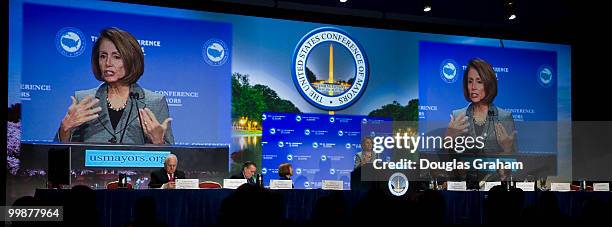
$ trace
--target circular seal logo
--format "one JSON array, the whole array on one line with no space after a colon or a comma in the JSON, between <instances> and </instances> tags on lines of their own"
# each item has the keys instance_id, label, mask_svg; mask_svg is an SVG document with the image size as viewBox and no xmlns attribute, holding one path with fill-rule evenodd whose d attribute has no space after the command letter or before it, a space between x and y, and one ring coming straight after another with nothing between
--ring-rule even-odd
<instances>
[{"instance_id":1,"label":"circular seal logo","mask_svg":"<svg viewBox=\"0 0 612 227\"><path fill-rule=\"evenodd\" d=\"M302 171L301 168L296 168L296 171L295 171L297 175L300 175Z\"/></svg>"},{"instance_id":2,"label":"circular seal logo","mask_svg":"<svg viewBox=\"0 0 612 227\"><path fill-rule=\"evenodd\" d=\"M281 141L278 142L278 147L280 148L284 147L284 143Z\"/></svg>"},{"instance_id":3,"label":"circular seal logo","mask_svg":"<svg viewBox=\"0 0 612 227\"><path fill-rule=\"evenodd\" d=\"M343 134L344 134L342 130L339 130L338 132L338 136L343 136Z\"/></svg>"},{"instance_id":4,"label":"circular seal logo","mask_svg":"<svg viewBox=\"0 0 612 227\"><path fill-rule=\"evenodd\" d=\"M276 132L275 128L270 128L269 133L272 135L274 135Z\"/></svg>"},{"instance_id":5,"label":"circular seal logo","mask_svg":"<svg viewBox=\"0 0 612 227\"><path fill-rule=\"evenodd\" d=\"M551 86L553 81L554 76L553 71L551 67L547 65L543 65L539 67L537 77L538 75L538 81L541 86L546 88Z\"/></svg>"},{"instance_id":6,"label":"circular seal logo","mask_svg":"<svg viewBox=\"0 0 612 227\"><path fill-rule=\"evenodd\" d=\"M301 116L299 115L298 114L295 118L296 121L299 122L302 120Z\"/></svg>"},{"instance_id":7,"label":"circular seal logo","mask_svg":"<svg viewBox=\"0 0 612 227\"><path fill-rule=\"evenodd\" d=\"M212 38L205 42L202 52L204 59L209 65L214 66L220 66L225 64L229 56L229 49L227 45L220 39Z\"/></svg>"},{"instance_id":8,"label":"circular seal logo","mask_svg":"<svg viewBox=\"0 0 612 227\"><path fill-rule=\"evenodd\" d=\"M310 135L310 130L309 129L305 129L304 133L306 136Z\"/></svg>"},{"instance_id":9,"label":"circular seal logo","mask_svg":"<svg viewBox=\"0 0 612 227\"><path fill-rule=\"evenodd\" d=\"M334 171L336 170L332 168L329 170L329 174L332 175L334 175L336 171Z\"/></svg>"},{"instance_id":10,"label":"circular seal logo","mask_svg":"<svg viewBox=\"0 0 612 227\"><path fill-rule=\"evenodd\" d=\"M388 188L391 193L396 196L400 196L404 195L407 191L409 187L409 182L407 178L403 173L397 172L396 172L389 178L388 183Z\"/></svg>"},{"instance_id":11,"label":"circular seal logo","mask_svg":"<svg viewBox=\"0 0 612 227\"><path fill-rule=\"evenodd\" d=\"M340 110L348 107L356 102L363 94L367 85L369 76L369 63L364 48L352 37L346 32L340 29L332 27L321 27L311 31L300 40L295 49L292 58L292 77L296 88L307 101L318 108L325 110Z\"/></svg>"},{"instance_id":12,"label":"circular seal logo","mask_svg":"<svg viewBox=\"0 0 612 227\"><path fill-rule=\"evenodd\" d=\"M320 161L326 161L327 159L326 155L322 155L320 159L322 160Z\"/></svg>"},{"instance_id":13,"label":"circular seal logo","mask_svg":"<svg viewBox=\"0 0 612 227\"><path fill-rule=\"evenodd\" d=\"M346 149L350 149L351 147L351 143L347 143L345 146Z\"/></svg>"},{"instance_id":14,"label":"circular seal logo","mask_svg":"<svg viewBox=\"0 0 612 227\"><path fill-rule=\"evenodd\" d=\"M330 117L329 120L330 123L334 123L335 122L335 118L334 117Z\"/></svg>"},{"instance_id":15,"label":"circular seal logo","mask_svg":"<svg viewBox=\"0 0 612 227\"><path fill-rule=\"evenodd\" d=\"M265 121L267 117L266 114L262 114L262 122L264 119Z\"/></svg>"},{"instance_id":16,"label":"circular seal logo","mask_svg":"<svg viewBox=\"0 0 612 227\"><path fill-rule=\"evenodd\" d=\"M287 158L288 161L292 161L293 157L291 154L288 154L286 158Z\"/></svg>"},{"instance_id":17,"label":"circular seal logo","mask_svg":"<svg viewBox=\"0 0 612 227\"><path fill-rule=\"evenodd\" d=\"M307 180L305 183L304 181L304 186L305 188L309 188L310 186L310 184Z\"/></svg>"},{"instance_id":18,"label":"circular seal logo","mask_svg":"<svg viewBox=\"0 0 612 227\"><path fill-rule=\"evenodd\" d=\"M447 83L454 83L457 79L458 78L457 74L457 67L459 67L459 65L452 59L446 59L441 63L440 68L440 73L441 79Z\"/></svg>"},{"instance_id":19,"label":"circular seal logo","mask_svg":"<svg viewBox=\"0 0 612 227\"><path fill-rule=\"evenodd\" d=\"M55 41L56 47L59 53L67 57L75 57L79 56L84 52L85 48L85 37L83 33L79 29L72 27L66 27L59 30L56 34Z\"/></svg>"},{"instance_id":20,"label":"circular seal logo","mask_svg":"<svg viewBox=\"0 0 612 227\"><path fill-rule=\"evenodd\" d=\"M262 168L261 172L264 176L267 172L267 169L266 168Z\"/></svg>"},{"instance_id":21,"label":"circular seal logo","mask_svg":"<svg viewBox=\"0 0 612 227\"><path fill-rule=\"evenodd\" d=\"M312 147L314 148L318 148L318 146L319 146L317 142L313 142Z\"/></svg>"}]
</instances>

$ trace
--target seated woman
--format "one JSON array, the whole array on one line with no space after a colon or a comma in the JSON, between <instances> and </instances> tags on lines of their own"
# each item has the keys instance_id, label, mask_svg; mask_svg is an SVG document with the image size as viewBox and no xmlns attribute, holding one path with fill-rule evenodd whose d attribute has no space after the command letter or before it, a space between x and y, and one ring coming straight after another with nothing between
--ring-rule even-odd
<instances>
[{"instance_id":1,"label":"seated woman","mask_svg":"<svg viewBox=\"0 0 612 227\"><path fill-rule=\"evenodd\" d=\"M278 170L279 180L292 180L291 178L293 175L293 169L291 164L289 163L284 163L280 165ZM292 188L294 187L292 183Z\"/></svg>"}]
</instances>

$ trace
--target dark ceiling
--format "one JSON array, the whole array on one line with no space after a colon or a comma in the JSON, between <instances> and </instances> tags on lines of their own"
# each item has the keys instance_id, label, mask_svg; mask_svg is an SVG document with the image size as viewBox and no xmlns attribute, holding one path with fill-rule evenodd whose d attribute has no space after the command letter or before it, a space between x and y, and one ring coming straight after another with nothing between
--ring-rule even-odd
<instances>
[{"instance_id":1,"label":"dark ceiling","mask_svg":"<svg viewBox=\"0 0 612 227\"><path fill-rule=\"evenodd\" d=\"M471 35L500 38L563 43L571 43L576 24L576 16L577 8L585 7L579 1L557 0L513 0L513 9L518 18L512 21L507 20L509 13L508 0L365 0L348 0L344 4L337 0L211 0L189 1L128 1L127 2L197 10L203 10L261 16L360 26L389 28L439 33ZM426 3L432 4L432 11L423 13L423 8Z\"/></svg>"}]
</instances>

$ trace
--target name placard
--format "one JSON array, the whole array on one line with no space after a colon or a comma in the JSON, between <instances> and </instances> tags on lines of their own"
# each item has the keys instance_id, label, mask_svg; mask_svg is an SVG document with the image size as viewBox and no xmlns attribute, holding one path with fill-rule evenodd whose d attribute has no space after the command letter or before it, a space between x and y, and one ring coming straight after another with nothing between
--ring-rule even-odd
<instances>
[{"instance_id":1,"label":"name placard","mask_svg":"<svg viewBox=\"0 0 612 227\"><path fill-rule=\"evenodd\" d=\"M322 189L325 190L343 190L343 181L331 180L323 180L322 183Z\"/></svg>"},{"instance_id":2,"label":"name placard","mask_svg":"<svg viewBox=\"0 0 612 227\"><path fill-rule=\"evenodd\" d=\"M551 183L551 191L566 192L570 191L571 190L570 185L570 183Z\"/></svg>"},{"instance_id":3,"label":"name placard","mask_svg":"<svg viewBox=\"0 0 612 227\"><path fill-rule=\"evenodd\" d=\"M247 179L224 179L223 184L223 188L230 189L236 189L243 184L247 183Z\"/></svg>"},{"instance_id":4,"label":"name placard","mask_svg":"<svg viewBox=\"0 0 612 227\"><path fill-rule=\"evenodd\" d=\"M199 179L175 179L176 189L199 189Z\"/></svg>"},{"instance_id":5,"label":"name placard","mask_svg":"<svg viewBox=\"0 0 612 227\"><path fill-rule=\"evenodd\" d=\"M466 182L464 181L456 182L452 181L448 181L447 184L447 190L452 191L466 191L467 189Z\"/></svg>"},{"instance_id":6,"label":"name placard","mask_svg":"<svg viewBox=\"0 0 612 227\"><path fill-rule=\"evenodd\" d=\"M535 191L535 182L516 182L515 185L516 188L519 188L523 190L524 191Z\"/></svg>"},{"instance_id":7,"label":"name placard","mask_svg":"<svg viewBox=\"0 0 612 227\"><path fill-rule=\"evenodd\" d=\"M485 182L484 189L484 191L488 191L493 187L499 185L501 185L501 182L499 181L495 181L497 182Z\"/></svg>"},{"instance_id":8,"label":"name placard","mask_svg":"<svg viewBox=\"0 0 612 227\"><path fill-rule=\"evenodd\" d=\"M609 183L593 183L593 191L610 191L610 187Z\"/></svg>"},{"instance_id":9,"label":"name placard","mask_svg":"<svg viewBox=\"0 0 612 227\"><path fill-rule=\"evenodd\" d=\"M291 189L293 188L292 183L293 185L292 180L270 180L270 189Z\"/></svg>"}]
</instances>

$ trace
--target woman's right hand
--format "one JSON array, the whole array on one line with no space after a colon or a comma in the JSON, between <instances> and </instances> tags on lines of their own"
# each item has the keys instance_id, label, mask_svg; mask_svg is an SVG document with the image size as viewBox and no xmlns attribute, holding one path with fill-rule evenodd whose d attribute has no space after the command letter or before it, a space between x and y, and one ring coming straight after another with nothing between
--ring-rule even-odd
<instances>
[{"instance_id":1,"label":"woman's right hand","mask_svg":"<svg viewBox=\"0 0 612 227\"><path fill-rule=\"evenodd\" d=\"M79 102L77 100L74 96L71 95L72 103L68 109L67 113L63 119L61 123L60 130L60 140L67 143L71 133L70 132L77 127L85 123L98 117L98 112L101 112L101 107L97 106L98 107L92 108L99 103L99 99L95 98L92 96L88 96Z\"/></svg>"},{"instance_id":2,"label":"woman's right hand","mask_svg":"<svg viewBox=\"0 0 612 227\"><path fill-rule=\"evenodd\" d=\"M446 136L455 137L462 134L467 132L469 124L468 119L465 114L461 114L456 118L454 118L452 114L451 115L450 114L451 120L448 126Z\"/></svg>"}]
</instances>

